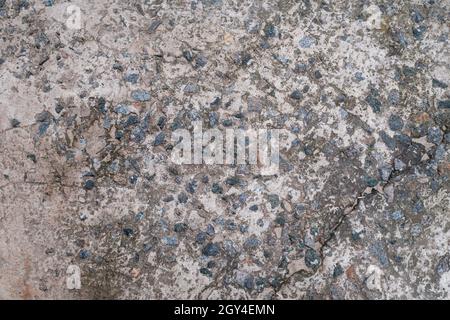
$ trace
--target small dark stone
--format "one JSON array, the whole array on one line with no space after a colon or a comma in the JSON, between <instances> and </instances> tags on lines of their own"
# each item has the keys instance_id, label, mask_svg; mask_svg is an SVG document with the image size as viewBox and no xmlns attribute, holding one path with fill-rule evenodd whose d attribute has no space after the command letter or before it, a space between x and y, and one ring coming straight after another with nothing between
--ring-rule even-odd
<instances>
[{"instance_id":1,"label":"small dark stone","mask_svg":"<svg viewBox=\"0 0 450 320\"><path fill-rule=\"evenodd\" d=\"M217 256L220 252L220 248L217 244L213 243L208 243L202 250L202 254L206 256Z\"/></svg>"},{"instance_id":2,"label":"small dark stone","mask_svg":"<svg viewBox=\"0 0 450 320\"><path fill-rule=\"evenodd\" d=\"M417 70L415 68L407 66L403 66L402 71L403 75L408 78L411 78L415 76L417 72Z\"/></svg>"},{"instance_id":3,"label":"small dark stone","mask_svg":"<svg viewBox=\"0 0 450 320\"><path fill-rule=\"evenodd\" d=\"M230 219L225 222L225 226L224 226L226 230L233 231L237 229L237 225L236 224L233 220Z\"/></svg>"},{"instance_id":4,"label":"small dark stone","mask_svg":"<svg viewBox=\"0 0 450 320\"><path fill-rule=\"evenodd\" d=\"M260 247L261 242L256 236L252 236L247 239L246 240L243 245L245 249L253 249L258 247L259 245Z\"/></svg>"},{"instance_id":5,"label":"small dark stone","mask_svg":"<svg viewBox=\"0 0 450 320\"><path fill-rule=\"evenodd\" d=\"M239 229L241 233L245 233L248 232L249 226L247 225L241 225L239 228Z\"/></svg>"},{"instance_id":6,"label":"small dark stone","mask_svg":"<svg viewBox=\"0 0 450 320\"><path fill-rule=\"evenodd\" d=\"M426 26L419 26L417 27L413 27L412 30L413 35L417 40L421 40L423 38L424 34L425 33L427 29Z\"/></svg>"},{"instance_id":7,"label":"small dark stone","mask_svg":"<svg viewBox=\"0 0 450 320\"><path fill-rule=\"evenodd\" d=\"M130 228L124 228L123 230L123 234L128 237L131 237L134 233L132 229Z\"/></svg>"},{"instance_id":8,"label":"small dark stone","mask_svg":"<svg viewBox=\"0 0 450 320\"><path fill-rule=\"evenodd\" d=\"M27 154L27 158L29 159L34 163L38 162L37 161L36 155L34 154Z\"/></svg>"},{"instance_id":9,"label":"small dark stone","mask_svg":"<svg viewBox=\"0 0 450 320\"><path fill-rule=\"evenodd\" d=\"M106 100L102 97L100 97L97 102L97 107L100 112L105 113L107 112L106 105Z\"/></svg>"},{"instance_id":10,"label":"small dark stone","mask_svg":"<svg viewBox=\"0 0 450 320\"><path fill-rule=\"evenodd\" d=\"M64 108L61 104L57 104L55 108L55 112L58 114L60 114Z\"/></svg>"},{"instance_id":11,"label":"small dark stone","mask_svg":"<svg viewBox=\"0 0 450 320\"><path fill-rule=\"evenodd\" d=\"M122 65L119 63L114 63L113 66L113 70L120 71L118 72L123 72L123 70L124 70Z\"/></svg>"},{"instance_id":12,"label":"small dark stone","mask_svg":"<svg viewBox=\"0 0 450 320\"><path fill-rule=\"evenodd\" d=\"M174 231L178 233L185 232L188 228L187 224L183 223L178 223L174 225Z\"/></svg>"},{"instance_id":13,"label":"small dark stone","mask_svg":"<svg viewBox=\"0 0 450 320\"><path fill-rule=\"evenodd\" d=\"M127 74L124 78L125 81L133 84L137 84L137 83L139 79L139 74L135 73L129 73L131 74Z\"/></svg>"},{"instance_id":14,"label":"small dark stone","mask_svg":"<svg viewBox=\"0 0 450 320\"><path fill-rule=\"evenodd\" d=\"M206 241L207 237L207 233L205 232L199 232L196 236L196 242L200 244L202 244Z\"/></svg>"},{"instance_id":15,"label":"small dark stone","mask_svg":"<svg viewBox=\"0 0 450 320\"><path fill-rule=\"evenodd\" d=\"M267 38L269 38L276 37L277 33L277 29L276 28L272 23L269 23L265 25L264 29L264 33Z\"/></svg>"},{"instance_id":16,"label":"small dark stone","mask_svg":"<svg viewBox=\"0 0 450 320\"><path fill-rule=\"evenodd\" d=\"M290 97L295 100L301 100L303 97L302 92L301 94L300 90L295 90L291 93Z\"/></svg>"},{"instance_id":17,"label":"small dark stone","mask_svg":"<svg viewBox=\"0 0 450 320\"><path fill-rule=\"evenodd\" d=\"M423 15L416 9L415 9L411 11L411 20L416 23L419 23L423 21L424 19Z\"/></svg>"},{"instance_id":18,"label":"small dark stone","mask_svg":"<svg viewBox=\"0 0 450 320\"><path fill-rule=\"evenodd\" d=\"M281 216L279 216L275 219L275 223L281 226L284 226L286 222L286 221L285 217Z\"/></svg>"},{"instance_id":19,"label":"small dark stone","mask_svg":"<svg viewBox=\"0 0 450 320\"><path fill-rule=\"evenodd\" d=\"M450 144L450 133L446 133L444 136L445 143Z\"/></svg>"},{"instance_id":20,"label":"small dark stone","mask_svg":"<svg viewBox=\"0 0 450 320\"><path fill-rule=\"evenodd\" d=\"M95 186L95 182L92 180L88 180L86 181L85 181L84 185L84 189L87 190L92 190Z\"/></svg>"},{"instance_id":21,"label":"small dark stone","mask_svg":"<svg viewBox=\"0 0 450 320\"><path fill-rule=\"evenodd\" d=\"M162 243L168 246L172 246L173 247L178 245L178 241L177 237L173 237L165 236L162 239Z\"/></svg>"},{"instance_id":22,"label":"small dark stone","mask_svg":"<svg viewBox=\"0 0 450 320\"><path fill-rule=\"evenodd\" d=\"M392 172L392 168L389 166L383 166L379 169L380 177L381 177L383 181L388 181L390 177Z\"/></svg>"},{"instance_id":23,"label":"small dark stone","mask_svg":"<svg viewBox=\"0 0 450 320\"><path fill-rule=\"evenodd\" d=\"M131 177L130 175L129 181L131 185L132 183L132 185L136 184L137 180L138 180L138 176L134 175L132 175Z\"/></svg>"},{"instance_id":24,"label":"small dark stone","mask_svg":"<svg viewBox=\"0 0 450 320\"><path fill-rule=\"evenodd\" d=\"M307 71L308 67L306 64L302 63L298 63L295 65L294 72L297 73L303 73Z\"/></svg>"},{"instance_id":25,"label":"small dark stone","mask_svg":"<svg viewBox=\"0 0 450 320\"><path fill-rule=\"evenodd\" d=\"M380 134L380 136L382 140L386 145L389 149L394 150L396 147L396 141L385 132L383 131L381 131Z\"/></svg>"},{"instance_id":26,"label":"small dark stone","mask_svg":"<svg viewBox=\"0 0 450 320\"><path fill-rule=\"evenodd\" d=\"M49 121L53 120L53 115L49 112L47 111L43 111L35 116L36 121L39 122L51 122Z\"/></svg>"},{"instance_id":27,"label":"small dark stone","mask_svg":"<svg viewBox=\"0 0 450 320\"><path fill-rule=\"evenodd\" d=\"M334 269L333 272L333 277L336 278L343 274L344 272L344 271L341 265L340 264L336 264Z\"/></svg>"},{"instance_id":28,"label":"small dark stone","mask_svg":"<svg viewBox=\"0 0 450 320\"><path fill-rule=\"evenodd\" d=\"M188 199L188 195L187 197L186 193L182 192L178 195L177 199L178 198L179 203L183 204L186 203L187 203Z\"/></svg>"},{"instance_id":29,"label":"small dark stone","mask_svg":"<svg viewBox=\"0 0 450 320\"><path fill-rule=\"evenodd\" d=\"M88 250L84 249L82 249L79 253L80 260L81 259L88 259L90 256L90 252Z\"/></svg>"},{"instance_id":30,"label":"small dark stone","mask_svg":"<svg viewBox=\"0 0 450 320\"><path fill-rule=\"evenodd\" d=\"M138 124L139 124L139 117L136 115L130 115L127 119L124 124L124 127L129 127L134 126Z\"/></svg>"},{"instance_id":31,"label":"small dark stone","mask_svg":"<svg viewBox=\"0 0 450 320\"><path fill-rule=\"evenodd\" d=\"M254 277L250 275L246 277L245 276L244 283L244 287L249 290L253 290L254 288Z\"/></svg>"},{"instance_id":32,"label":"small dark stone","mask_svg":"<svg viewBox=\"0 0 450 320\"><path fill-rule=\"evenodd\" d=\"M404 124L404 123L401 117L397 115L393 114L395 115L391 115L388 121L389 126L391 130L395 131L399 131L403 128Z\"/></svg>"},{"instance_id":33,"label":"small dark stone","mask_svg":"<svg viewBox=\"0 0 450 320\"><path fill-rule=\"evenodd\" d=\"M255 205L250 206L249 210L254 212L258 211L259 207L258 209L258 205L255 204Z\"/></svg>"},{"instance_id":34,"label":"small dark stone","mask_svg":"<svg viewBox=\"0 0 450 320\"><path fill-rule=\"evenodd\" d=\"M378 184L378 180L375 178L371 177L367 177L366 180L366 182L367 186L372 188L376 186Z\"/></svg>"},{"instance_id":35,"label":"small dark stone","mask_svg":"<svg viewBox=\"0 0 450 320\"><path fill-rule=\"evenodd\" d=\"M445 109L450 109L450 100L439 100L438 103L438 108Z\"/></svg>"},{"instance_id":36,"label":"small dark stone","mask_svg":"<svg viewBox=\"0 0 450 320\"><path fill-rule=\"evenodd\" d=\"M248 53L243 53L241 57L241 64L242 66L246 66L249 65L252 59L252 56Z\"/></svg>"},{"instance_id":37,"label":"small dark stone","mask_svg":"<svg viewBox=\"0 0 450 320\"><path fill-rule=\"evenodd\" d=\"M428 129L427 140L429 142L438 145L442 141L443 137L443 133L439 128L435 127L432 127Z\"/></svg>"},{"instance_id":38,"label":"small dark stone","mask_svg":"<svg viewBox=\"0 0 450 320\"><path fill-rule=\"evenodd\" d=\"M210 113L209 114L209 123L211 128L215 128L218 124L219 120L219 116L217 112L212 112Z\"/></svg>"},{"instance_id":39,"label":"small dark stone","mask_svg":"<svg viewBox=\"0 0 450 320\"><path fill-rule=\"evenodd\" d=\"M186 50L184 52L183 50L183 54L182 52L184 58L189 62L192 62L193 60L193 56L191 52Z\"/></svg>"},{"instance_id":40,"label":"small dark stone","mask_svg":"<svg viewBox=\"0 0 450 320\"><path fill-rule=\"evenodd\" d=\"M151 97L150 93L144 90L135 90L131 93L131 97L135 100L141 102L149 101Z\"/></svg>"},{"instance_id":41,"label":"small dark stone","mask_svg":"<svg viewBox=\"0 0 450 320\"><path fill-rule=\"evenodd\" d=\"M213 225L212 224L208 224L206 231L207 234L211 236L213 236L215 234L215 230Z\"/></svg>"},{"instance_id":42,"label":"small dark stone","mask_svg":"<svg viewBox=\"0 0 450 320\"><path fill-rule=\"evenodd\" d=\"M10 122L12 127L15 128L19 127L21 123L21 122L14 118L13 120L12 118Z\"/></svg>"},{"instance_id":43,"label":"small dark stone","mask_svg":"<svg viewBox=\"0 0 450 320\"><path fill-rule=\"evenodd\" d=\"M187 191L192 194L195 193L195 192L197 188L197 181L195 180L191 180L191 181L187 183L186 187L186 191Z\"/></svg>"},{"instance_id":44,"label":"small dark stone","mask_svg":"<svg viewBox=\"0 0 450 320\"><path fill-rule=\"evenodd\" d=\"M223 126L227 127L231 127L233 125L233 121L230 119L226 119L222 121Z\"/></svg>"},{"instance_id":45,"label":"small dark stone","mask_svg":"<svg viewBox=\"0 0 450 320\"><path fill-rule=\"evenodd\" d=\"M137 127L133 129L131 135L131 139L136 142L139 143L143 142L145 139L145 132L142 128L138 127Z\"/></svg>"},{"instance_id":46,"label":"small dark stone","mask_svg":"<svg viewBox=\"0 0 450 320\"><path fill-rule=\"evenodd\" d=\"M389 93L388 96L388 100L391 105L398 105L400 101L400 92L397 90L396 89L392 89Z\"/></svg>"},{"instance_id":47,"label":"small dark stone","mask_svg":"<svg viewBox=\"0 0 450 320\"><path fill-rule=\"evenodd\" d=\"M432 79L432 87L436 88L440 88L445 89L449 86L443 82L440 81L436 79Z\"/></svg>"},{"instance_id":48,"label":"small dark stone","mask_svg":"<svg viewBox=\"0 0 450 320\"><path fill-rule=\"evenodd\" d=\"M318 253L313 249L310 248L306 250L305 257L305 263L308 268L314 269L314 270L318 268L321 262L321 259Z\"/></svg>"},{"instance_id":49,"label":"small dark stone","mask_svg":"<svg viewBox=\"0 0 450 320\"><path fill-rule=\"evenodd\" d=\"M231 185L229 186L234 186L240 184L240 179L236 177L231 177L226 179L226 184Z\"/></svg>"},{"instance_id":50,"label":"small dark stone","mask_svg":"<svg viewBox=\"0 0 450 320\"><path fill-rule=\"evenodd\" d=\"M213 276L212 272L207 268L201 268L200 271L200 273L206 276L211 277Z\"/></svg>"},{"instance_id":51,"label":"small dark stone","mask_svg":"<svg viewBox=\"0 0 450 320\"><path fill-rule=\"evenodd\" d=\"M376 241L378 242L372 243L369 247L369 252L378 259L378 260L382 267L387 267L389 264L389 259L383 245L380 241Z\"/></svg>"},{"instance_id":52,"label":"small dark stone","mask_svg":"<svg viewBox=\"0 0 450 320\"><path fill-rule=\"evenodd\" d=\"M156 31L161 24L162 22L160 20L157 20L153 21L150 25L148 29L149 32L152 33Z\"/></svg>"},{"instance_id":53,"label":"small dark stone","mask_svg":"<svg viewBox=\"0 0 450 320\"><path fill-rule=\"evenodd\" d=\"M420 200L417 200L413 207L413 212L416 214L423 213L425 209L425 207L423 201L419 199Z\"/></svg>"},{"instance_id":54,"label":"small dark stone","mask_svg":"<svg viewBox=\"0 0 450 320\"><path fill-rule=\"evenodd\" d=\"M320 71L318 70L317 69L314 73L314 77L317 79L323 78L322 77L322 75Z\"/></svg>"},{"instance_id":55,"label":"small dark stone","mask_svg":"<svg viewBox=\"0 0 450 320\"><path fill-rule=\"evenodd\" d=\"M313 47L316 43L317 42L316 39L310 36L304 36L303 38L299 40L299 46L302 48L309 48Z\"/></svg>"},{"instance_id":56,"label":"small dark stone","mask_svg":"<svg viewBox=\"0 0 450 320\"><path fill-rule=\"evenodd\" d=\"M190 93L189 94L195 93L199 91L199 86L197 84L193 83L189 83L184 87L183 91L186 93Z\"/></svg>"},{"instance_id":57,"label":"small dark stone","mask_svg":"<svg viewBox=\"0 0 450 320\"><path fill-rule=\"evenodd\" d=\"M218 183L214 183L213 182L211 191L215 194L219 194L223 193L223 189Z\"/></svg>"},{"instance_id":58,"label":"small dark stone","mask_svg":"<svg viewBox=\"0 0 450 320\"><path fill-rule=\"evenodd\" d=\"M175 198L171 195L169 195L167 196L162 199L164 203L165 202L168 203L168 202L172 202L174 199Z\"/></svg>"},{"instance_id":59,"label":"small dark stone","mask_svg":"<svg viewBox=\"0 0 450 320\"><path fill-rule=\"evenodd\" d=\"M159 146L164 144L165 140L165 134L164 132L160 132L155 138L154 142L154 146Z\"/></svg>"},{"instance_id":60,"label":"small dark stone","mask_svg":"<svg viewBox=\"0 0 450 320\"><path fill-rule=\"evenodd\" d=\"M366 98L365 100L369 105L372 108L373 112L378 113L381 111L382 104L381 103L377 97L377 95L372 91Z\"/></svg>"},{"instance_id":61,"label":"small dark stone","mask_svg":"<svg viewBox=\"0 0 450 320\"><path fill-rule=\"evenodd\" d=\"M160 129L163 130L165 126L167 119L166 117L162 116L158 119L158 120L157 124Z\"/></svg>"},{"instance_id":62,"label":"small dark stone","mask_svg":"<svg viewBox=\"0 0 450 320\"><path fill-rule=\"evenodd\" d=\"M201 180L203 182L201 183L208 184L209 183L209 179L208 175L204 175Z\"/></svg>"},{"instance_id":63,"label":"small dark stone","mask_svg":"<svg viewBox=\"0 0 450 320\"><path fill-rule=\"evenodd\" d=\"M207 58L201 55L200 55L195 58L195 68L204 68L202 67L206 66L207 62L208 62Z\"/></svg>"},{"instance_id":64,"label":"small dark stone","mask_svg":"<svg viewBox=\"0 0 450 320\"><path fill-rule=\"evenodd\" d=\"M115 137L117 140L121 140L124 136L124 132L120 130L118 130L117 132L116 130Z\"/></svg>"},{"instance_id":65,"label":"small dark stone","mask_svg":"<svg viewBox=\"0 0 450 320\"><path fill-rule=\"evenodd\" d=\"M270 194L268 197L268 200L271 205L271 208L274 209L280 205L280 200L278 195L274 194Z\"/></svg>"}]
</instances>

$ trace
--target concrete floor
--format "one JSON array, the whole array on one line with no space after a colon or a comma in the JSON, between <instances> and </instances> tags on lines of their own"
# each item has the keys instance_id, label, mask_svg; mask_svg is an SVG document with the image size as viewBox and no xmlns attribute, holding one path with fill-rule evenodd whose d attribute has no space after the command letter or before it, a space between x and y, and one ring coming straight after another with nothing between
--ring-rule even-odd
<instances>
[{"instance_id":1,"label":"concrete floor","mask_svg":"<svg viewBox=\"0 0 450 320\"><path fill-rule=\"evenodd\" d=\"M0 299L450 299L450 109L449 0L375 1L325 0L236 1L220 0L166 1L134 0L0 0ZM203 122L204 129L271 128L280 131L280 171L274 175L261 175L258 165L177 165L171 161L172 133L179 128L191 130L194 120Z\"/></svg>"}]
</instances>

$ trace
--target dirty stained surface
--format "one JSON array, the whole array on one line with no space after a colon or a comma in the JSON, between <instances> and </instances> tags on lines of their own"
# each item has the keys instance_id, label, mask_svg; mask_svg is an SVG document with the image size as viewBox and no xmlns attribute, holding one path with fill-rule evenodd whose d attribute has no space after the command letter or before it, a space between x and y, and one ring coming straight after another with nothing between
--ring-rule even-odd
<instances>
[{"instance_id":1,"label":"dirty stained surface","mask_svg":"<svg viewBox=\"0 0 450 320\"><path fill-rule=\"evenodd\" d=\"M450 80L448 39L450 4L449 0L375 1L268 0L264 1L197 0L189 1L109 0L92 1L38 0L0 0L0 298L7 299L450 299L450 152ZM256 165L175 165L171 160L172 132L180 128L191 129L194 120L202 120L204 128L271 128L281 130L279 174L263 176ZM81 289L67 288L68 266L79 267ZM80 9L81 29L67 23L69 4Z\"/></svg>"}]
</instances>

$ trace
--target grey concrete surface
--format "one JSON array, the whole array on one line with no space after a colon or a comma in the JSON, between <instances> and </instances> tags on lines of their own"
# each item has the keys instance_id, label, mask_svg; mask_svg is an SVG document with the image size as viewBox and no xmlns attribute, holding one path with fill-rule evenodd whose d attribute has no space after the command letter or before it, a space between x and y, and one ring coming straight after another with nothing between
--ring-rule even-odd
<instances>
[{"instance_id":1,"label":"grey concrete surface","mask_svg":"<svg viewBox=\"0 0 450 320\"><path fill-rule=\"evenodd\" d=\"M115 0L83 1L47 0L0 0L0 299L450 299L450 174L449 0L377 1L279 0L254 1L202 0L185 1ZM265 176L253 165L178 165L171 162L172 132L180 128L191 130L193 120L203 121L203 128L273 128L281 131L279 174Z\"/></svg>"}]
</instances>

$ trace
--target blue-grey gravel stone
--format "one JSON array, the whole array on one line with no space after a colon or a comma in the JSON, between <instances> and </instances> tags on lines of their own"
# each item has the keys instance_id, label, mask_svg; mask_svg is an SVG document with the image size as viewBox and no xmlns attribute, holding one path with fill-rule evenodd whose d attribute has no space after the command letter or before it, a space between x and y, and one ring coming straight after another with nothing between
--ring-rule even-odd
<instances>
[{"instance_id":1,"label":"blue-grey gravel stone","mask_svg":"<svg viewBox=\"0 0 450 320\"><path fill-rule=\"evenodd\" d=\"M84 260L84 259L88 259L90 256L91 255L89 251L85 249L82 249L79 253L79 257Z\"/></svg>"},{"instance_id":2,"label":"blue-grey gravel stone","mask_svg":"<svg viewBox=\"0 0 450 320\"><path fill-rule=\"evenodd\" d=\"M135 73L131 73L127 74L124 78L125 81L133 84L137 84L137 83L139 79L139 74Z\"/></svg>"},{"instance_id":3,"label":"blue-grey gravel stone","mask_svg":"<svg viewBox=\"0 0 450 320\"><path fill-rule=\"evenodd\" d=\"M175 232L180 233L185 232L188 228L187 224L183 223L178 223L174 225L174 230Z\"/></svg>"},{"instance_id":4,"label":"blue-grey gravel stone","mask_svg":"<svg viewBox=\"0 0 450 320\"><path fill-rule=\"evenodd\" d=\"M176 246L178 245L178 241L177 237L165 236L162 238L162 242L164 245L171 246Z\"/></svg>"},{"instance_id":5,"label":"blue-grey gravel stone","mask_svg":"<svg viewBox=\"0 0 450 320\"><path fill-rule=\"evenodd\" d=\"M432 127L428 129L427 140L429 142L437 145L440 144L443 138L443 133L439 128L435 127Z\"/></svg>"},{"instance_id":6,"label":"blue-grey gravel stone","mask_svg":"<svg viewBox=\"0 0 450 320\"><path fill-rule=\"evenodd\" d=\"M320 255L313 249L310 248L306 250L306 251L304 260L307 267L315 270L320 266L321 260Z\"/></svg>"},{"instance_id":7,"label":"blue-grey gravel stone","mask_svg":"<svg viewBox=\"0 0 450 320\"><path fill-rule=\"evenodd\" d=\"M206 232L209 236L213 236L215 233L215 229L213 225L212 224L208 224L207 229L206 227Z\"/></svg>"},{"instance_id":8,"label":"blue-grey gravel stone","mask_svg":"<svg viewBox=\"0 0 450 320\"><path fill-rule=\"evenodd\" d=\"M87 190L92 190L95 186L95 182L92 180L88 180L86 181L85 181L84 185L84 189Z\"/></svg>"},{"instance_id":9,"label":"blue-grey gravel stone","mask_svg":"<svg viewBox=\"0 0 450 320\"><path fill-rule=\"evenodd\" d=\"M202 244L206 241L207 237L207 233L203 232L199 232L196 236L196 241L198 244Z\"/></svg>"},{"instance_id":10,"label":"blue-grey gravel stone","mask_svg":"<svg viewBox=\"0 0 450 320\"><path fill-rule=\"evenodd\" d=\"M211 257L217 256L220 252L220 248L218 244L214 243L208 243L202 250L202 254L206 256Z\"/></svg>"},{"instance_id":11,"label":"blue-grey gravel stone","mask_svg":"<svg viewBox=\"0 0 450 320\"><path fill-rule=\"evenodd\" d=\"M447 84L437 79L432 79L432 87L434 88L438 88L445 89L449 86Z\"/></svg>"},{"instance_id":12,"label":"blue-grey gravel stone","mask_svg":"<svg viewBox=\"0 0 450 320\"><path fill-rule=\"evenodd\" d=\"M250 236L244 243L244 248L247 249L253 249L259 247L261 243L261 241L254 236Z\"/></svg>"},{"instance_id":13,"label":"blue-grey gravel stone","mask_svg":"<svg viewBox=\"0 0 450 320\"><path fill-rule=\"evenodd\" d=\"M399 131L403 129L404 123L401 117L397 115L394 114L390 116L388 121L389 127L390 129L394 131Z\"/></svg>"},{"instance_id":14,"label":"blue-grey gravel stone","mask_svg":"<svg viewBox=\"0 0 450 320\"><path fill-rule=\"evenodd\" d=\"M389 266L389 259L384 247L384 246L381 241L377 241L369 245L369 251L373 256L377 258L381 266L385 268L385 267Z\"/></svg>"},{"instance_id":15,"label":"blue-grey gravel stone","mask_svg":"<svg viewBox=\"0 0 450 320\"><path fill-rule=\"evenodd\" d=\"M301 48L310 48L316 45L316 39L312 37L308 36L305 36L299 40L299 44Z\"/></svg>"},{"instance_id":16,"label":"blue-grey gravel stone","mask_svg":"<svg viewBox=\"0 0 450 320\"><path fill-rule=\"evenodd\" d=\"M163 132L161 132L157 134L154 141L154 146L159 146L164 144L165 140L165 133Z\"/></svg>"},{"instance_id":17,"label":"blue-grey gravel stone","mask_svg":"<svg viewBox=\"0 0 450 320\"><path fill-rule=\"evenodd\" d=\"M373 90L366 98L365 100L369 105L372 108L373 112L377 113L381 112L381 109L382 105L377 95Z\"/></svg>"},{"instance_id":18,"label":"blue-grey gravel stone","mask_svg":"<svg viewBox=\"0 0 450 320\"><path fill-rule=\"evenodd\" d=\"M450 100L439 100L438 103L438 108L443 109L450 109Z\"/></svg>"},{"instance_id":19,"label":"blue-grey gravel stone","mask_svg":"<svg viewBox=\"0 0 450 320\"><path fill-rule=\"evenodd\" d=\"M392 220L394 221L398 221L403 220L404 216L405 215L401 212L403 211L398 210L393 212L390 215Z\"/></svg>"},{"instance_id":20,"label":"blue-grey gravel stone","mask_svg":"<svg viewBox=\"0 0 450 320\"><path fill-rule=\"evenodd\" d=\"M179 193L177 198L179 203L183 204L186 203L187 203L188 199L188 195L187 197L186 193L182 192L180 193Z\"/></svg>"},{"instance_id":21,"label":"blue-grey gravel stone","mask_svg":"<svg viewBox=\"0 0 450 320\"><path fill-rule=\"evenodd\" d=\"M391 89L388 95L388 100L391 105L398 105L400 102L400 92L398 90L394 89Z\"/></svg>"},{"instance_id":22,"label":"blue-grey gravel stone","mask_svg":"<svg viewBox=\"0 0 450 320\"><path fill-rule=\"evenodd\" d=\"M139 89L140 90L136 90L132 91L131 96L134 100L141 102L149 101L151 97L150 93L147 91Z\"/></svg>"}]
</instances>

